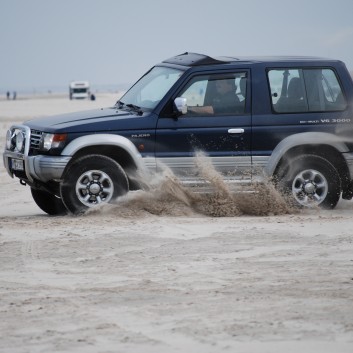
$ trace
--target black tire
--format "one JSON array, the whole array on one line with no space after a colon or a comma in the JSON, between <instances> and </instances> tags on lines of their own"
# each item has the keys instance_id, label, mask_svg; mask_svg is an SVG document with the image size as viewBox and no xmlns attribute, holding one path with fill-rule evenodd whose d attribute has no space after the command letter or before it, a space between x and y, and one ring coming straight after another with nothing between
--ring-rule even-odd
<instances>
[{"instance_id":1,"label":"black tire","mask_svg":"<svg viewBox=\"0 0 353 353\"><path fill-rule=\"evenodd\" d=\"M33 188L31 188L31 193L34 200L40 209L47 213L48 214L54 216L64 215L68 213L67 209L66 208L61 199L50 193L45 191Z\"/></svg>"},{"instance_id":2,"label":"black tire","mask_svg":"<svg viewBox=\"0 0 353 353\"><path fill-rule=\"evenodd\" d=\"M277 183L281 191L292 198L295 204L304 207L314 207L318 206L322 208L331 209L335 207L340 199L341 191L341 180L338 171L329 161L322 157L314 155L303 155L294 158L289 161L279 169L276 177Z\"/></svg>"},{"instance_id":3,"label":"black tire","mask_svg":"<svg viewBox=\"0 0 353 353\"><path fill-rule=\"evenodd\" d=\"M65 173L60 189L61 198L66 207L71 213L76 214L84 213L87 209L95 206L101 203L109 203L114 201L118 197L126 194L129 189L128 179L122 167L114 160L106 156L100 155L89 155L77 159L68 169Z\"/></svg>"}]
</instances>

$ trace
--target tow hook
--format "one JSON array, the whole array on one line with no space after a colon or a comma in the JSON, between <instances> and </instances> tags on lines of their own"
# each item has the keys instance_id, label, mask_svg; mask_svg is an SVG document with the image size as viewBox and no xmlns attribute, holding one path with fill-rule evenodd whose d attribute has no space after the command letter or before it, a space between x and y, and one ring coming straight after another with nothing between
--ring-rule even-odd
<instances>
[{"instance_id":1,"label":"tow hook","mask_svg":"<svg viewBox=\"0 0 353 353\"><path fill-rule=\"evenodd\" d=\"M27 184L23 179L20 179L20 184L24 186L28 185Z\"/></svg>"}]
</instances>

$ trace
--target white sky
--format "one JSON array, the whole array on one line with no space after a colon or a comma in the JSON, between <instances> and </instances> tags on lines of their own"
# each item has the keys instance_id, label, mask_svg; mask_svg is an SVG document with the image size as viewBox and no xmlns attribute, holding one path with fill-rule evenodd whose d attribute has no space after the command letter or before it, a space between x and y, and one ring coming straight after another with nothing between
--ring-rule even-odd
<instances>
[{"instance_id":1,"label":"white sky","mask_svg":"<svg viewBox=\"0 0 353 353\"><path fill-rule=\"evenodd\" d=\"M349 70L353 71L353 0L337 0L333 1L313 0L166 0L0 0L0 91L25 89L66 87L71 80L89 80L93 85L132 83L155 63L186 51L202 53L213 56L262 55L307 55L331 57L345 62Z\"/></svg>"}]
</instances>

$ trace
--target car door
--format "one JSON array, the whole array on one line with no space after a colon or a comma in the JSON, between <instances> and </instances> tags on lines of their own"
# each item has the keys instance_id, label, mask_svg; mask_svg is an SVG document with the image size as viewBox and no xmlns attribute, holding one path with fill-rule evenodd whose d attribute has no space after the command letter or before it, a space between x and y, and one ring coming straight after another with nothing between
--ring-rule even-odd
<instances>
[{"instance_id":1,"label":"car door","mask_svg":"<svg viewBox=\"0 0 353 353\"><path fill-rule=\"evenodd\" d=\"M173 95L172 100L177 97L183 97L187 99L188 111L185 115L175 116L161 115L158 120L156 132L156 147L155 151L157 166L166 165L178 176L184 178L197 176L198 172L195 163L195 153L200 152L209 157L215 169L225 177L233 179L250 179L251 155L251 121L249 89L250 73L246 70L221 73L214 73L192 76L180 90ZM227 97L224 103L218 97L217 85L225 84L226 80L231 86L231 93L227 92Z\"/></svg>"}]
</instances>

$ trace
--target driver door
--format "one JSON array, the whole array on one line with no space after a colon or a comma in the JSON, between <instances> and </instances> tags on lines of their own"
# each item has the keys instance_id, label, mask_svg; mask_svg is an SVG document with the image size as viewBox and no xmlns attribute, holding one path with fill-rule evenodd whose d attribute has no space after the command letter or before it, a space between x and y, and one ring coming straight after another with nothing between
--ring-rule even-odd
<instances>
[{"instance_id":1,"label":"driver door","mask_svg":"<svg viewBox=\"0 0 353 353\"><path fill-rule=\"evenodd\" d=\"M251 155L250 151L251 127L250 101L248 92L249 72L244 70L228 72L224 74L211 74L194 76L173 96L172 100L177 97L183 97L187 99L188 109L187 113L178 117L159 116L156 132L156 148L155 152L157 165L166 164L178 177L187 178L195 178L199 174L195 162L195 153L201 152L208 157L217 171L222 174L224 178L239 179L251 179ZM234 84L232 95L236 106L230 110L213 108L212 104L217 93L216 87L223 79Z\"/></svg>"}]
</instances>

